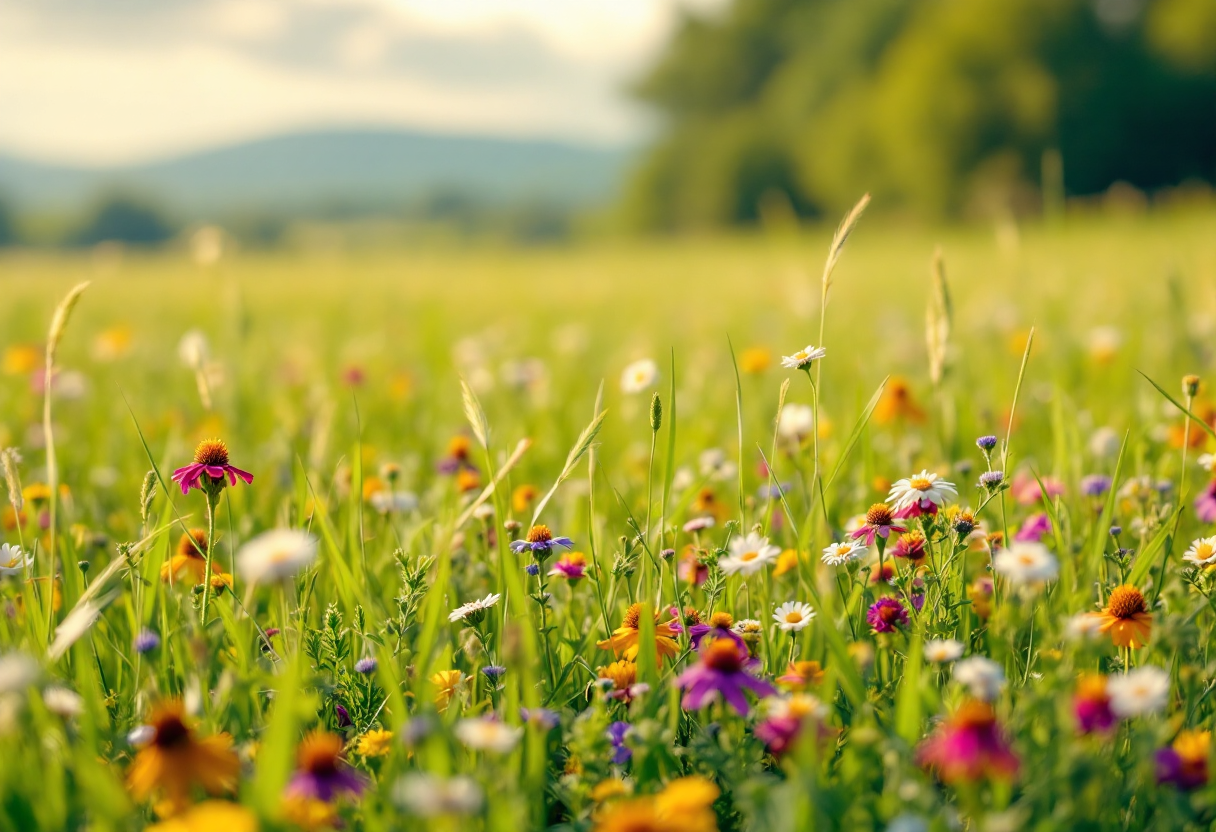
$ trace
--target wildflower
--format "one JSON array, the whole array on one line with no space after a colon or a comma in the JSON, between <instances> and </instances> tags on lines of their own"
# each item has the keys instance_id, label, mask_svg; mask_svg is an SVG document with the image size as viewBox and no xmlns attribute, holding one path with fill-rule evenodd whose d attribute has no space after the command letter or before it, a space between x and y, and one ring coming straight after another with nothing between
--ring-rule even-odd
<instances>
[{"instance_id":1,"label":"wildflower","mask_svg":"<svg viewBox=\"0 0 1216 832\"><path fill-rule=\"evenodd\" d=\"M1091 474L1082 478L1080 484L1080 490L1085 496L1094 497L1100 497L1108 493L1112 485L1112 481L1110 477L1098 474Z\"/></svg>"},{"instance_id":2,"label":"wildflower","mask_svg":"<svg viewBox=\"0 0 1216 832\"><path fill-rule=\"evenodd\" d=\"M531 709L521 706L520 711L521 719L527 724L535 725L546 731L552 730L560 724L560 714L552 709L540 707Z\"/></svg>"},{"instance_id":3,"label":"wildflower","mask_svg":"<svg viewBox=\"0 0 1216 832\"><path fill-rule=\"evenodd\" d=\"M1205 567L1216 563L1216 536L1196 539L1184 555L1183 560L1200 567Z\"/></svg>"},{"instance_id":4,"label":"wildflower","mask_svg":"<svg viewBox=\"0 0 1216 832\"><path fill-rule=\"evenodd\" d=\"M795 632L800 631L810 624L816 613L810 605L802 602L788 601L776 608L772 617L780 629L786 632Z\"/></svg>"},{"instance_id":5,"label":"wildflower","mask_svg":"<svg viewBox=\"0 0 1216 832\"><path fill-rule=\"evenodd\" d=\"M1195 500L1194 505L1198 519L1205 523L1211 523L1216 522L1216 479L1212 479Z\"/></svg>"},{"instance_id":6,"label":"wildflower","mask_svg":"<svg viewBox=\"0 0 1216 832\"><path fill-rule=\"evenodd\" d=\"M564 555L557 561L548 573L551 576L563 577L573 582L585 577L587 564L586 556L580 552L571 552Z\"/></svg>"},{"instance_id":7,"label":"wildflower","mask_svg":"<svg viewBox=\"0 0 1216 832\"><path fill-rule=\"evenodd\" d=\"M146 828L146 832L213 832L220 829L226 832L257 832L258 826L256 815L249 810L235 803L220 800L209 800L190 807L183 812Z\"/></svg>"},{"instance_id":8,"label":"wildflower","mask_svg":"<svg viewBox=\"0 0 1216 832\"><path fill-rule=\"evenodd\" d=\"M952 662L960 658L964 651L964 644L954 639L932 639L924 643L924 658L930 662L940 664Z\"/></svg>"},{"instance_id":9,"label":"wildflower","mask_svg":"<svg viewBox=\"0 0 1216 832\"><path fill-rule=\"evenodd\" d=\"M969 508L956 513L952 522L952 527L960 539L968 538L976 528L977 524L976 518Z\"/></svg>"},{"instance_id":10,"label":"wildflower","mask_svg":"<svg viewBox=\"0 0 1216 832\"><path fill-rule=\"evenodd\" d=\"M724 450L717 448L710 448L701 452L698 458L698 466L701 474L715 481L728 481L736 477L737 471L737 465L727 457Z\"/></svg>"},{"instance_id":11,"label":"wildflower","mask_svg":"<svg viewBox=\"0 0 1216 832\"><path fill-rule=\"evenodd\" d=\"M693 533L711 528L715 525L715 519L711 516L704 516L694 518L686 522L682 527L684 532L689 533Z\"/></svg>"},{"instance_id":12,"label":"wildflower","mask_svg":"<svg viewBox=\"0 0 1216 832\"><path fill-rule=\"evenodd\" d=\"M596 672L599 679L606 680L611 683L611 690L607 693L608 697L626 702L632 701L637 675L637 665L633 661L619 660L608 665L599 667Z\"/></svg>"},{"instance_id":13,"label":"wildflower","mask_svg":"<svg viewBox=\"0 0 1216 832\"><path fill-rule=\"evenodd\" d=\"M701 559L700 552L689 545L685 550L681 557L678 567L679 576L684 582L694 583L699 586L707 580L709 572L708 567Z\"/></svg>"},{"instance_id":14,"label":"wildflower","mask_svg":"<svg viewBox=\"0 0 1216 832\"><path fill-rule=\"evenodd\" d=\"M979 479L979 483L984 489L992 490L1001 486L1004 481L1004 476L1003 471L988 471L982 474Z\"/></svg>"},{"instance_id":15,"label":"wildflower","mask_svg":"<svg viewBox=\"0 0 1216 832\"><path fill-rule=\"evenodd\" d=\"M156 632L149 629L144 629L139 632L133 641L133 647L136 652L141 654L145 654L153 651L160 646L161 640L159 636Z\"/></svg>"},{"instance_id":16,"label":"wildflower","mask_svg":"<svg viewBox=\"0 0 1216 832\"><path fill-rule=\"evenodd\" d=\"M416 509L419 504L417 495L409 491L395 491L386 489L373 493L369 501L373 508L380 514L397 514L410 512Z\"/></svg>"},{"instance_id":17,"label":"wildflower","mask_svg":"<svg viewBox=\"0 0 1216 832\"><path fill-rule=\"evenodd\" d=\"M632 758L632 750L625 743L625 738L633 728L629 723L622 721L616 721L610 725L607 732L613 751L611 760L614 765L624 765Z\"/></svg>"},{"instance_id":18,"label":"wildflower","mask_svg":"<svg viewBox=\"0 0 1216 832\"><path fill-rule=\"evenodd\" d=\"M237 567L247 581L253 584L278 582L288 580L311 565L317 559L317 540L305 531L294 529L275 529L261 534L243 545L237 555Z\"/></svg>"},{"instance_id":19,"label":"wildflower","mask_svg":"<svg viewBox=\"0 0 1216 832\"><path fill-rule=\"evenodd\" d=\"M658 368L656 363L649 359L641 359L626 366L622 374L620 383L622 391L628 394L635 394L643 391L650 387L658 380Z\"/></svg>"},{"instance_id":20,"label":"wildflower","mask_svg":"<svg viewBox=\"0 0 1216 832\"><path fill-rule=\"evenodd\" d=\"M34 558L32 553L26 553L18 546L6 543L0 545L0 575L7 576L18 575L27 570L32 566Z\"/></svg>"},{"instance_id":21,"label":"wildflower","mask_svg":"<svg viewBox=\"0 0 1216 832\"><path fill-rule=\"evenodd\" d=\"M472 443L468 436L457 434L449 440L446 454L436 465L437 471L442 474L456 474L463 471L470 471L476 475L477 470L471 461Z\"/></svg>"},{"instance_id":22,"label":"wildflower","mask_svg":"<svg viewBox=\"0 0 1216 832\"><path fill-rule=\"evenodd\" d=\"M826 564L833 566L838 566L857 561L864 557L868 551L867 546L851 541L845 541L831 544L823 550L822 561Z\"/></svg>"},{"instance_id":23,"label":"wildflower","mask_svg":"<svg viewBox=\"0 0 1216 832\"><path fill-rule=\"evenodd\" d=\"M412 813L421 817L433 817L445 815L471 815L479 812L485 799L482 790L473 778L462 775L445 779L426 773L412 772L399 779L393 790L394 800Z\"/></svg>"},{"instance_id":24,"label":"wildflower","mask_svg":"<svg viewBox=\"0 0 1216 832\"><path fill-rule=\"evenodd\" d=\"M918 565L923 562L927 554L925 550L926 539L923 533L918 530L913 530L899 536L890 552L892 556L912 561L913 565Z\"/></svg>"},{"instance_id":25,"label":"wildflower","mask_svg":"<svg viewBox=\"0 0 1216 832\"><path fill-rule=\"evenodd\" d=\"M536 486L529 484L522 484L514 489L511 496L512 510L518 514L522 514L528 510L532 503L539 495L539 491Z\"/></svg>"},{"instance_id":26,"label":"wildflower","mask_svg":"<svg viewBox=\"0 0 1216 832\"><path fill-rule=\"evenodd\" d=\"M36 681L40 673L39 665L34 659L24 653L10 652L0 656L0 694L22 693Z\"/></svg>"},{"instance_id":27,"label":"wildflower","mask_svg":"<svg viewBox=\"0 0 1216 832\"><path fill-rule=\"evenodd\" d=\"M901 519L926 515L936 515L939 509L950 499L957 498L957 489L953 483L939 479L937 474L923 470L918 474L899 480L891 487L887 500L893 504L897 517Z\"/></svg>"},{"instance_id":28,"label":"wildflower","mask_svg":"<svg viewBox=\"0 0 1216 832\"><path fill-rule=\"evenodd\" d=\"M686 670L675 680L675 684L685 691L681 706L687 710L697 710L719 695L741 715L747 715L749 706L745 691L750 690L761 698L775 694L775 689L767 682L753 676L747 668L750 661L747 651L741 649L737 643L727 639L715 639L704 644L700 652L700 661Z\"/></svg>"},{"instance_id":29,"label":"wildflower","mask_svg":"<svg viewBox=\"0 0 1216 832\"><path fill-rule=\"evenodd\" d=\"M507 667L500 665L488 665L480 669L482 674L492 682L496 682L507 673Z\"/></svg>"},{"instance_id":30,"label":"wildflower","mask_svg":"<svg viewBox=\"0 0 1216 832\"><path fill-rule=\"evenodd\" d=\"M776 682L782 685L796 689L801 689L819 684L825 675L823 669L819 661L791 661L784 675L777 677Z\"/></svg>"},{"instance_id":31,"label":"wildflower","mask_svg":"<svg viewBox=\"0 0 1216 832\"><path fill-rule=\"evenodd\" d=\"M1165 709L1169 699L1170 681L1169 674L1157 666L1147 665L1108 679L1107 686L1111 709L1118 716L1124 718L1160 712Z\"/></svg>"},{"instance_id":32,"label":"wildflower","mask_svg":"<svg viewBox=\"0 0 1216 832\"><path fill-rule=\"evenodd\" d=\"M1072 616L1065 621L1064 633L1066 638L1073 641L1088 640L1095 640L1102 635L1102 623L1098 615L1083 612Z\"/></svg>"},{"instance_id":33,"label":"wildflower","mask_svg":"<svg viewBox=\"0 0 1216 832\"><path fill-rule=\"evenodd\" d=\"M192 585L202 584L206 579L206 554L208 550L207 532L202 529L190 529L188 533L183 535L179 540L176 552L161 566L161 581L171 582L182 576L186 577ZM220 577L226 585L231 585L231 575L223 574L220 566L214 561L211 566L212 575Z\"/></svg>"},{"instance_id":34,"label":"wildflower","mask_svg":"<svg viewBox=\"0 0 1216 832\"><path fill-rule=\"evenodd\" d=\"M451 700L460 690L466 679L460 670L436 671L428 680L436 690L434 702L441 713L446 710Z\"/></svg>"},{"instance_id":35,"label":"wildflower","mask_svg":"<svg viewBox=\"0 0 1216 832\"><path fill-rule=\"evenodd\" d=\"M1151 634L1152 618L1147 609L1147 602L1139 589L1130 585L1123 585L1112 590L1106 607L1100 613L1092 613L1100 623L1099 629L1103 632L1109 634L1114 646L1138 648L1146 645Z\"/></svg>"},{"instance_id":36,"label":"wildflower","mask_svg":"<svg viewBox=\"0 0 1216 832\"><path fill-rule=\"evenodd\" d=\"M390 731L381 729L373 729L360 736L355 744L355 750L361 757L370 758L386 756L391 752L394 734Z\"/></svg>"},{"instance_id":37,"label":"wildflower","mask_svg":"<svg viewBox=\"0 0 1216 832\"><path fill-rule=\"evenodd\" d=\"M725 574L730 575L740 573L746 576L757 572L780 555L781 548L770 544L768 538L762 537L755 532L750 532L744 537L736 536L729 542L729 555L719 560L719 565Z\"/></svg>"},{"instance_id":38,"label":"wildflower","mask_svg":"<svg viewBox=\"0 0 1216 832\"><path fill-rule=\"evenodd\" d=\"M773 573L774 577L779 577L797 569L799 560L799 556L797 551L793 549L786 549L781 552L776 561Z\"/></svg>"},{"instance_id":39,"label":"wildflower","mask_svg":"<svg viewBox=\"0 0 1216 832\"><path fill-rule=\"evenodd\" d=\"M817 348L812 345L809 345L803 349L796 352L792 355L783 357L781 363L784 368L791 369L807 369L814 361L823 357L826 353L826 348L822 347Z\"/></svg>"},{"instance_id":40,"label":"wildflower","mask_svg":"<svg viewBox=\"0 0 1216 832\"><path fill-rule=\"evenodd\" d=\"M992 701L998 697L1006 681L1004 671L1001 665L984 656L973 656L955 663L952 674L954 681L966 687L972 697L982 701Z\"/></svg>"},{"instance_id":41,"label":"wildflower","mask_svg":"<svg viewBox=\"0 0 1216 832\"><path fill-rule=\"evenodd\" d=\"M800 443L804 439L812 435L814 431L815 418L814 411L810 406L796 403L791 403L785 405L780 411L777 422L777 432L780 437L787 440Z\"/></svg>"},{"instance_id":42,"label":"wildflower","mask_svg":"<svg viewBox=\"0 0 1216 832\"><path fill-rule=\"evenodd\" d=\"M538 553L543 557L555 546L573 547L573 541L567 537L555 537L546 525L536 525L530 529L525 539L512 542L511 547L512 551L518 554L527 551Z\"/></svg>"},{"instance_id":43,"label":"wildflower","mask_svg":"<svg viewBox=\"0 0 1216 832\"><path fill-rule=\"evenodd\" d=\"M749 653L754 653L756 647L759 643L764 631L764 628L760 621L753 619L742 619L734 624L731 630L735 633L748 649Z\"/></svg>"},{"instance_id":44,"label":"wildflower","mask_svg":"<svg viewBox=\"0 0 1216 832\"><path fill-rule=\"evenodd\" d=\"M486 610L496 605L502 596L496 593L491 593L484 598L468 602L452 610L449 615L449 621L453 623L458 622L463 622L475 627L484 619Z\"/></svg>"},{"instance_id":45,"label":"wildflower","mask_svg":"<svg viewBox=\"0 0 1216 832\"><path fill-rule=\"evenodd\" d=\"M83 711L83 700L81 696L68 688L56 684L45 689L42 693L43 703L49 712L53 713L65 719L76 717Z\"/></svg>"},{"instance_id":46,"label":"wildflower","mask_svg":"<svg viewBox=\"0 0 1216 832\"><path fill-rule=\"evenodd\" d=\"M505 755L514 748L523 734L523 728L507 726L495 718L463 718L456 724L454 731L458 740L467 747L473 750L486 750Z\"/></svg>"},{"instance_id":47,"label":"wildflower","mask_svg":"<svg viewBox=\"0 0 1216 832\"><path fill-rule=\"evenodd\" d=\"M1005 577L1015 586L1026 587L1036 586L1057 579L1059 572L1059 562L1042 544L1031 542L1019 541L1000 551L993 557L992 565L995 572Z\"/></svg>"},{"instance_id":48,"label":"wildflower","mask_svg":"<svg viewBox=\"0 0 1216 832\"><path fill-rule=\"evenodd\" d=\"M599 649L612 651L631 661L636 660L639 652L640 629L639 623L643 605L636 602L628 608L622 620L621 626L614 631L610 638L596 643ZM657 654L660 660L667 657L674 658L680 649L675 640L677 621L673 619L662 623L658 622L658 610L654 611L655 628L655 645Z\"/></svg>"},{"instance_id":49,"label":"wildflower","mask_svg":"<svg viewBox=\"0 0 1216 832\"><path fill-rule=\"evenodd\" d=\"M341 822L336 806L322 800L301 796L285 796L281 803L282 816L290 824L308 832L318 832L337 828Z\"/></svg>"},{"instance_id":50,"label":"wildflower","mask_svg":"<svg viewBox=\"0 0 1216 832\"><path fill-rule=\"evenodd\" d=\"M918 405L913 396L910 385L906 379L898 376L892 376L883 389L882 395L873 412L873 416L878 424L883 425L899 420L915 423L923 422L926 417L925 411Z\"/></svg>"},{"instance_id":51,"label":"wildflower","mask_svg":"<svg viewBox=\"0 0 1216 832\"><path fill-rule=\"evenodd\" d=\"M987 453L993 450L996 446L998 442L998 438L994 435L984 435L976 438L976 444L979 449L984 452Z\"/></svg>"},{"instance_id":52,"label":"wildflower","mask_svg":"<svg viewBox=\"0 0 1216 832\"><path fill-rule=\"evenodd\" d=\"M223 441L215 439L201 441L195 451L193 464L175 470L172 475L172 480L179 483L183 494L187 494L191 488L197 488L206 492L217 491L224 487L226 476L232 486L236 484L238 477L248 484L252 483L254 475L230 465L228 449Z\"/></svg>"},{"instance_id":53,"label":"wildflower","mask_svg":"<svg viewBox=\"0 0 1216 832\"><path fill-rule=\"evenodd\" d=\"M374 657L366 657L357 661L354 666L355 671L360 674L369 675L376 671L378 662Z\"/></svg>"},{"instance_id":54,"label":"wildflower","mask_svg":"<svg viewBox=\"0 0 1216 832\"><path fill-rule=\"evenodd\" d=\"M945 784L983 779L1010 779L1017 775L1019 762L1002 735L993 710L988 703L977 701L966 701L940 725L933 735L923 742L918 750L918 759L921 765L931 769Z\"/></svg>"},{"instance_id":55,"label":"wildflower","mask_svg":"<svg viewBox=\"0 0 1216 832\"><path fill-rule=\"evenodd\" d=\"M1171 745L1158 751L1155 756L1157 782L1162 783L1170 783L1183 790L1193 790L1208 783L1208 764L1211 742L1211 731L1182 730L1177 736Z\"/></svg>"},{"instance_id":56,"label":"wildflower","mask_svg":"<svg viewBox=\"0 0 1216 832\"><path fill-rule=\"evenodd\" d=\"M895 598L888 596L879 599L867 611L866 618L875 633L883 633L892 632L908 624L908 612L903 602Z\"/></svg>"},{"instance_id":57,"label":"wildflower","mask_svg":"<svg viewBox=\"0 0 1216 832\"><path fill-rule=\"evenodd\" d=\"M463 494L479 489L481 484L480 477L477 471L471 468L463 468L456 473L456 486L458 491Z\"/></svg>"},{"instance_id":58,"label":"wildflower","mask_svg":"<svg viewBox=\"0 0 1216 832\"><path fill-rule=\"evenodd\" d=\"M366 779L342 760L343 740L338 734L316 730L306 735L297 748L298 767L286 787L285 796L291 798L304 798L326 802L332 802L344 796L357 797L363 792L367 785Z\"/></svg>"},{"instance_id":59,"label":"wildflower","mask_svg":"<svg viewBox=\"0 0 1216 832\"><path fill-rule=\"evenodd\" d=\"M1111 706L1111 699L1108 692L1106 677L1098 674L1086 674L1079 679L1073 701L1073 708L1078 730L1082 733L1103 733L1114 727L1117 722L1117 718Z\"/></svg>"},{"instance_id":60,"label":"wildflower","mask_svg":"<svg viewBox=\"0 0 1216 832\"><path fill-rule=\"evenodd\" d=\"M718 832L717 819L712 807L719 794L718 787L697 775L671 781L664 790L653 796L616 801L599 817L592 832Z\"/></svg>"},{"instance_id":61,"label":"wildflower","mask_svg":"<svg viewBox=\"0 0 1216 832\"><path fill-rule=\"evenodd\" d=\"M1011 484L1010 492L1016 501L1023 505L1030 505L1044 498L1043 488L1046 488L1046 499L1050 500L1064 493L1064 485L1059 479L1052 477L1037 478L1023 471L1018 471L1015 475Z\"/></svg>"},{"instance_id":62,"label":"wildflower","mask_svg":"<svg viewBox=\"0 0 1216 832\"><path fill-rule=\"evenodd\" d=\"M1014 536L1014 542L1026 542L1037 543L1053 529L1048 514L1040 512L1032 515L1025 520Z\"/></svg>"},{"instance_id":63,"label":"wildflower","mask_svg":"<svg viewBox=\"0 0 1216 832\"><path fill-rule=\"evenodd\" d=\"M712 613L707 623L697 622L689 626L688 631L691 645L694 650L699 649L702 641L707 636L714 638L730 638L743 645L743 639L732 629L734 625L733 617L728 613L721 611Z\"/></svg>"},{"instance_id":64,"label":"wildflower","mask_svg":"<svg viewBox=\"0 0 1216 832\"><path fill-rule=\"evenodd\" d=\"M772 353L765 347L751 347L742 351L739 357L739 367L742 372L755 375L762 373L768 369L772 362Z\"/></svg>"},{"instance_id":65,"label":"wildflower","mask_svg":"<svg viewBox=\"0 0 1216 832\"><path fill-rule=\"evenodd\" d=\"M907 531L907 527L894 524L895 518L892 509L884 503L874 503L867 512L864 525L852 533L852 539L864 539L866 547L874 545L876 537L886 540L894 532L902 533Z\"/></svg>"},{"instance_id":66,"label":"wildflower","mask_svg":"<svg viewBox=\"0 0 1216 832\"><path fill-rule=\"evenodd\" d=\"M157 791L162 795L165 814L178 814L190 805L192 788L197 785L212 795L235 789L240 766L239 758L231 747L231 739L224 734L199 738L186 722L184 709L180 701L170 700L153 708L148 720L147 742L140 748L128 773L127 785L134 799L142 801Z\"/></svg>"}]
</instances>

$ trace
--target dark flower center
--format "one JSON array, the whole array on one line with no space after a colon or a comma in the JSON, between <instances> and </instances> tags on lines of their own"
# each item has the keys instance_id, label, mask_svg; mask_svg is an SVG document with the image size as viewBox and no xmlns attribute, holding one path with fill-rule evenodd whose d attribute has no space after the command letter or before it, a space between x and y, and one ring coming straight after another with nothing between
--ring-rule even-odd
<instances>
[{"instance_id":1,"label":"dark flower center","mask_svg":"<svg viewBox=\"0 0 1216 832\"><path fill-rule=\"evenodd\" d=\"M706 666L720 672L731 673L739 672L743 665L743 657L739 648L734 642L728 639L715 639L703 650L702 660Z\"/></svg>"},{"instance_id":2,"label":"dark flower center","mask_svg":"<svg viewBox=\"0 0 1216 832\"><path fill-rule=\"evenodd\" d=\"M1109 599L1108 610L1111 615L1120 619L1128 619L1140 613L1146 612L1146 603L1142 594L1137 588L1125 585L1119 587L1112 591Z\"/></svg>"},{"instance_id":3,"label":"dark flower center","mask_svg":"<svg viewBox=\"0 0 1216 832\"><path fill-rule=\"evenodd\" d=\"M866 524L872 526L890 526L893 522L893 513L890 507L884 503L876 503L871 506L867 512L866 517Z\"/></svg>"},{"instance_id":4,"label":"dark flower center","mask_svg":"<svg viewBox=\"0 0 1216 832\"><path fill-rule=\"evenodd\" d=\"M155 723L155 735L154 742L157 747L165 749L178 747L187 743L190 737L190 731L180 717L175 714L170 714L162 717Z\"/></svg>"}]
</instances>

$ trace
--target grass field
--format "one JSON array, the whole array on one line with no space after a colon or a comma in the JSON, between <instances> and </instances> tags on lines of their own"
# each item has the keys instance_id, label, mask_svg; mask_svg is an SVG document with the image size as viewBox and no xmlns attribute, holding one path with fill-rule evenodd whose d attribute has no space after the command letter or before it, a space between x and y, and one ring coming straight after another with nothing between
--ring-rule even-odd
<instances>
[{"instance_id":1,"label":"grass field","mask_svg":"<svg viewBox=\"0 0 1216 832\"><path fill-rule=\"evenodd\" d=\"M1071 219L1061 227L926 230L861 218L835 269L825 312L820 283L832 229L798 235L593 243L538 250L301 246L286 251L235 253L202 267L184 253L13 253L0 257L0 447L9 447L3 537L0 637L0 830L478 829L664 830L805 829L1208 829L1216 819L1216 787L1208 779L1216 661L1212 651L1216 502L1209 495L1216 403L1207 392L1216 322L1216 214L1195 212ZM81 281L90 281L56 335L52 400L43 397L47 342L57 304ZM202 478L185 494L171 478L176 468L229 460L253 481ZM787 370L780 359L822 340L825 357ZM930 266L940 244L948 305Z\"/></svg>"}]
</instances>

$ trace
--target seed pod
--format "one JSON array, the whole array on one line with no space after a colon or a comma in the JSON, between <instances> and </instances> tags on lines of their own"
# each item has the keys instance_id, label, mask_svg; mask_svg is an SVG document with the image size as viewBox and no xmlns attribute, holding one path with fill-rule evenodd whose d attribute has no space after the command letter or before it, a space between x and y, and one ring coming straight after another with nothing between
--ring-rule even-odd
<instances>
[{"instance_id":1,"label":"seed pod","mask_svg":"<svg viewBox=\"0 0 1216 832\"><path fill-rule=\"evenodd\" d=\"M662 421L662 409L661 400L659 394L655 392L652 398L650 408L650 425L654 433L660 429Z\"/></svg>"}]
</instances>

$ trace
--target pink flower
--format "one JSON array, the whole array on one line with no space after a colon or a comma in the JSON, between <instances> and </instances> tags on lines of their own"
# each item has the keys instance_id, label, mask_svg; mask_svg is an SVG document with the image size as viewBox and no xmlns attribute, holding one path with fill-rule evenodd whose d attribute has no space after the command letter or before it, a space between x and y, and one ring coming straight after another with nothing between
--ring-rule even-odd
<instances>
[{"instance_id":1,"label":"pink flower","mask_svg":"<svg viewBox=\"0 0 1216 832\"><path fill-rule=\"evenodd\" d=\"M1196 516L1204 523L1209 523L1216 522L1216 479L1213 479L1205 488L1196 499L1194 504L1196 512Z\"/></svg>"},{"instance_id":2,"label":"pink flower","mask_svg":"<svg viewBox=\"0 0 1216 832\"><path fill-rule=\"evenodd\" d=\"M1033 476L1024 471L1020 471L1015 474L1011 483L1010 492L1018 503L1024 505L1030 505L1042 499L1043 494L1038 482ZM1042 477L1042 482L1047 492L1048 499L1062 495L1064 491L1064 485L1059 479L1052 477Z\"/></svg>"},{"instance_id":3,"label":"pink flower","mask_svg":"<svg viewBox=\"0 0 1216 832\"><path fill-rule=\"evenodd\" d=\"M580 552L571 552L564 555L555 563L547 575L563 577L571 581L576 581L585 577L586 565L586 556Z\"/></svg>"},{"instance_id":4,"label":"pink flower","mask_svg":"<svg viewBox=\"0 0 1216 832\"><path fill-rule=\"evenodd\" d=\"M983 702L968 700L920 745L917 755L920 764L932 770L945 784L983 779L1011 779L1017 775L1019 762L1002 735L991 706Z\"/></svg>"},{"instance_id":5,"label":"pink flower","mask_svg":"<svg viewBox=\"0 0 1216 832\"><path fill-rule=\"evenodd\" d=\"M908 611L902 601L890 596L884 596L874 603L867 612L867 620L875 633L881 633L892 632L908 624Z\"/></svg>"},{"instance_id":6,"label":"pink flower","mask_svg":"<svg viewBox=\"0 0 1216 832\"><path fill-rule=\"evenodd\" d=\"M890 507L884 503L875 503L867 511L865 524L851 534L853 539L864 538L867 547L873 546L877 536L886 539L893 533L901 533L908 531L906 527L894 524L895 517Z\"/></svg>"},{"instance_id":7,"label":"pink flower","mask_svg":"<svg viewBox=\"0 0 1216 832\"><path fill-rule=\"evenodd\" d=\"M248 484L252 483L253 475L229 464L229 455L225 443L217 439L211 439L200 442L196 449L193 464L174 470L172 480L180 484L183 494L187 494L192 487L205 491L214 488L219 489L224 487L225 476L229 479L231 485L235 485L238 477Z\"/></svg>"},{"instance_id":8,"label":"pink flower","mask_svg":"<svg viewBox=\"0 0 1216 832\"><path fill-rule=\"evenodd\" d=\"M1051 521L1046 513L1036 513L1025 520L1020 528L1014 535L1014 540L1024 542L1040 542L1043 537L1052 530Z\"/></svg>"},{"instance_id":9,"label":"pink flower","mask_svg":"<svg viewBox=\"0 0 1216 832\"><path fill-rule=\"evenodd\" d=\"M777 692L771 684L752 675L748 668L756 663L749 658L748 652L731 639L718 638L706 641L700 652L701 661L686 670L675 680L675 684L685 691L681 706L687 710L697 710L713 700L719 695L741 715L747 715L750 706L745 691L750 690L761 698L773 695Z\"/></svg>"}]
</instances>

